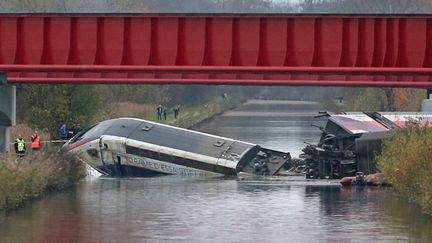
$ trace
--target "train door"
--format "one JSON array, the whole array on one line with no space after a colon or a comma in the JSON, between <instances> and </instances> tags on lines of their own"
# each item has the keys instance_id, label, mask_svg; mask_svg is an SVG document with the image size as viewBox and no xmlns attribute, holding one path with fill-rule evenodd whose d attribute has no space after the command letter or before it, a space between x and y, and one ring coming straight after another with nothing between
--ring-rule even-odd
<instances>
[{"instance_id":1,"label":"train door","mask_svg":"<svg viewBox=\"0 0 432 243\"><path fill-rule=\"evenodd\" d=\"M125 171L124 166L122 163L121 156L117 153L116 153L114 149L115 145L113 142L105 139L102 135L99 140L99 146L101 157L101 161L106 172L111 176L118 176L120 177L125 176Z\"/></svg>"}]
</instances>

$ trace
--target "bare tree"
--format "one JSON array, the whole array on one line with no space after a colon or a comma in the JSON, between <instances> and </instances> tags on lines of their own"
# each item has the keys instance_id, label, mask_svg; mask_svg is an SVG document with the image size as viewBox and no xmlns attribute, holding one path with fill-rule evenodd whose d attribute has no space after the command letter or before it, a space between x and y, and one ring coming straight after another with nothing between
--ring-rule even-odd
<instances>
[{"instance_id":1,"label":"bare tree","mask_svg":"<svg viewBox=\"0 0 432 243\"><path fill-rule=\"evenodd\" d=\"M223 12L243 13L264 12L271 12L272 1L270 0L216 0L216 4L218 9Z\"/></svg>"},{"instance_id":2,"label":"bare tree","mask_svg":"<svg viewBox=\"0 0 432 243\"><path fill-rule=\"evenodd\" d=\"M427 0L355 0L303 0L300 5L303 12L312 12L335 13L378 13L382 14L403 13L432 13L432 2Z\"/></svg>"}]
</instances>

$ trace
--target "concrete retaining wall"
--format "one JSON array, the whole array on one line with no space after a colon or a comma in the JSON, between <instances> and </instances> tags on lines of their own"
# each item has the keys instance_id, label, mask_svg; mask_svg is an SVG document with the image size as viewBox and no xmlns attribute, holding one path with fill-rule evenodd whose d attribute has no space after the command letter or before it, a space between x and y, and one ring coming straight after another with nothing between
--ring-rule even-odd
<instances>
[{"instance_id":1,"label":"concrete retaining wall","mask_svg":"<svg viewBox=\"0 0 432 243\"><path fill-rule=\"evenodd\" d=\"M2 73L0 76L0 152L5 152L9 150L9 145L8 147L9 139L9 132L8 130L10 126L14 126L16 123L16 90L15 86L7 85L6 82L6 75Z\"/></svg>"}]
</instances>

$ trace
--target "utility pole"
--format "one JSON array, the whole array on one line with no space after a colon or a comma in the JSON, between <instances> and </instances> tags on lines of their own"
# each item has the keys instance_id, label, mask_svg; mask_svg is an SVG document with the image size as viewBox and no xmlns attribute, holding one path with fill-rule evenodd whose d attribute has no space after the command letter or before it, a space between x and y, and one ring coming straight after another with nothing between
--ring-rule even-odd
<instances>
[{"instance_id":1,"label":"utility pole","mask_svg":"<svg viewBox=\"0 0 432 243\"><path fill-rule=\"evenodd\" d=\"M11 85L7 85L7 77L6 73L0 73L0 153L7 152L9 151L9 127L16 125L16 87Z\"/></svg>"}]
</instances>

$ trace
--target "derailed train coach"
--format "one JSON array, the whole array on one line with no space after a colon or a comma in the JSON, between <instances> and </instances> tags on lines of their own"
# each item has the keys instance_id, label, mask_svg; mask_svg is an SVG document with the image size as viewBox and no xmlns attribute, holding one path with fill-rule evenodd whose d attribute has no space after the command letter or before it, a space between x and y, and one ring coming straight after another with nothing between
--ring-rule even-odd
<instances>
[{"instance_id":1,"label":"derailed train coach","mask_svg":"<svg viewBox=\"0 0 432 243\"><path fill-rule=\"evenodd\" d=\"M381 150L383 140L391 135L394 129L402 128L413 122L423 125L432 126L432 113L414 112L349 112L349 113L329 115L331 114L325 114L328 118L325 126L321 128L322 134L317 145L311 144L307 145L300 156L304 161L306 168L306 178L310 179L313 178L321 179L325 178L338 179L348 176L355 176L357 172L362 172L365 174L371 174L377 172L375 157Z\"/></svg>"},{"instance_id":2,"label":"derailed train coach","mask_svg":"<svg viewBox=\"0 0 432 243\"><path fill-rule=\"evenodd\" d=\"M250 143L176 127L134 118L118 118L101 122L78 134L66 143L63 147L67 152L74 155L104 175L119 177L141 177L161 175L208 176L236 175L240 172L255 175L275 175L285 163L289 163L291 158L289 153L272 150Z\"/></svg>"}]
</instances>

